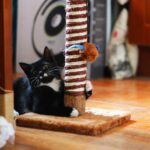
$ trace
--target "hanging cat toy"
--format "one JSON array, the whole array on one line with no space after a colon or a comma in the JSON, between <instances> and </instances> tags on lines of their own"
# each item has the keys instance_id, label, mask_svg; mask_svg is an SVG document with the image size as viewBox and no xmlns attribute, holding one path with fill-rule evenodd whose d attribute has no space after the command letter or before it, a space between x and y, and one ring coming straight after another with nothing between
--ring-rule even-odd
<instances>
[{"instance_id":1,"label":"hanging cat toy","mask_svg":"<svg viewBox=\"0 0 150 150\"><path fill-rule=\"evenodd\" d=\"M88 17L88 1L86 0L67 0L66 3L66 41L65 46L66 44L65 53L65 79L64 77L65 85L65 93L64 97L65 101L65 105L71 107L76 108L79 112L80 116L81 115L85 112L85 99L86 101L85 92L85 88L87 80L86 78L87 74L87 62L94 62L98 56L99 55L97 49L95 45L90 43L87 43L87 37L88 31L87 32L88 25L87 27Z\"/></svg>"}]
</instances>

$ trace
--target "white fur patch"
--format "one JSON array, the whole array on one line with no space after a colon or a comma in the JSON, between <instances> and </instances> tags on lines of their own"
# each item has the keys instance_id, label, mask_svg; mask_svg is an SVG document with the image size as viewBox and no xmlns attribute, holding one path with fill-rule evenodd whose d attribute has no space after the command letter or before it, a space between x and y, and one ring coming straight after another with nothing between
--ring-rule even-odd
<instances>
[{"instance_id":1,"label":"white fur patch","mask_svg":"<svg viewBox=\"0 0 150 150\"><path fill-rule=\"evenodd\" d=\"M13 113L13 117L15 117L19 116L19 113L14 109Z\"/></svg>"},{"instance_id":2,"label":"white fur patch","mask_svg":"<svg viewBox=\"0 0 150 150\"><path fill-rule=\"evenodd\" d=\"M91 81L87 80L86 83L86 89L87 93L88 91L92 91L93 87Z\"/></svg>"},{"instance_id":3,"label":"white fur patch","mask_svg":"<svg viewBox=\"0 0 150 150\"><path fill-rule=\"evenodd\" d=\"M41 83L40 86L47 86L51 88L55 91L58 92L60 88L60 80L59 80L55 78L49 83Z\"/></svg>"},{"instance_id":4,"label":"white fur patch","mask_svg":"<svg viewBox=\"0 0 150 150\"><path fill-rule=\"evenodd\" d=\"M72 117L78 117L79 115L79 111L76 109L74 107L70 115Z\"/></svg>"}]
</instances>

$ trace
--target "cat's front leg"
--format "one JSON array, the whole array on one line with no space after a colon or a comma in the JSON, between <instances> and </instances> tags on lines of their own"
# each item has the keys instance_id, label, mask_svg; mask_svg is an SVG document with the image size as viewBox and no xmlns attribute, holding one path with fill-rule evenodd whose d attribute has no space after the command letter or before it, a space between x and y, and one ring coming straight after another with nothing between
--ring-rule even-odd
<instances>
[{"instance_id":1,"label":"cat's front leg","mask_svg":"<svg viewBox=\"0 0 150 150\"><path fill-rule=\"evenodd\" d=\"M92 94L93 88L91 81L87 80L86 83L85 90L85 94L87 100Z\"/></svg>"}]
</instances>

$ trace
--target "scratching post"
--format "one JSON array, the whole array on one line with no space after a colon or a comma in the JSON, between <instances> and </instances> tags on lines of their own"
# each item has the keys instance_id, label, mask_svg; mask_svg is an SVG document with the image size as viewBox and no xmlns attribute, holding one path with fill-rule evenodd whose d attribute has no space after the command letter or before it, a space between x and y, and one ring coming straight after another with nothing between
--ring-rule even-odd
<instances>
[{"instance_id":1,"label":"scratching post","mask_svg":"<svg viewBox=\"0 0 150 150\"><path fill-rule=\"evenodd\" d=\"M87 108L85 110L85 91L86 81L87 61L95 61L98 56L98 52L94 44L87 43L87 0L67 0L66 5L66 37L65 60L65 79L64 77L65 85L65 93L64 97L65 101L65 105L75 108L79 111L80 115L79 117L60 117L44 115L37 114L31 113L22 115L17 117L16 122L18 126L21 126L35 128L50 130L68 132L80 134L91 135L99 135L108 130L112 128L120 125L130 120L130 114L126 112L121 111L107 110L103 109Z\"/></svg>"},{"instance_id":2,"label":"scratching post","mask_svg":"<svg viewBox=\"0 0 150 150\"><path fill-rule=\"evenodd\" d=\"M85 111L85 96L84 92L85 90L86 78L87 62L82 58L80 53L83 48L81 45L87 41L87 0L67 0L66 3L66 39L65 60L65 105L68 106L76 108L79 112L82 115ZM72 46L75 45L77 46Z\"/></svg>"}]
</instances>

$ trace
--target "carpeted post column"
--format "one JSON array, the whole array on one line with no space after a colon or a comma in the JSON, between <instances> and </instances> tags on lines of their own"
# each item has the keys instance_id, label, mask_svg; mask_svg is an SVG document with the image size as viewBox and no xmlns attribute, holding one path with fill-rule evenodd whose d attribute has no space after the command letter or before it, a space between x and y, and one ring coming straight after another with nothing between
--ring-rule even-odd
<instances>
[{"instance_id":1,"label":"carpeted post column","mask_svg":"<svg viewBox=\"0 0 150 150\"><path fill-rule=\"evenodd\" d=\"M87 62L81 58L81 53L82 49L84 49L82 46L83 43L87 42L87 0L67 0L66 3L66 39L65 60L65 104L66 106L70 106L75 108L80 112L78 113L83 114L85 111L85 92L84 94L85 88L86 78Z\"/></svg>"}]
</instances>

